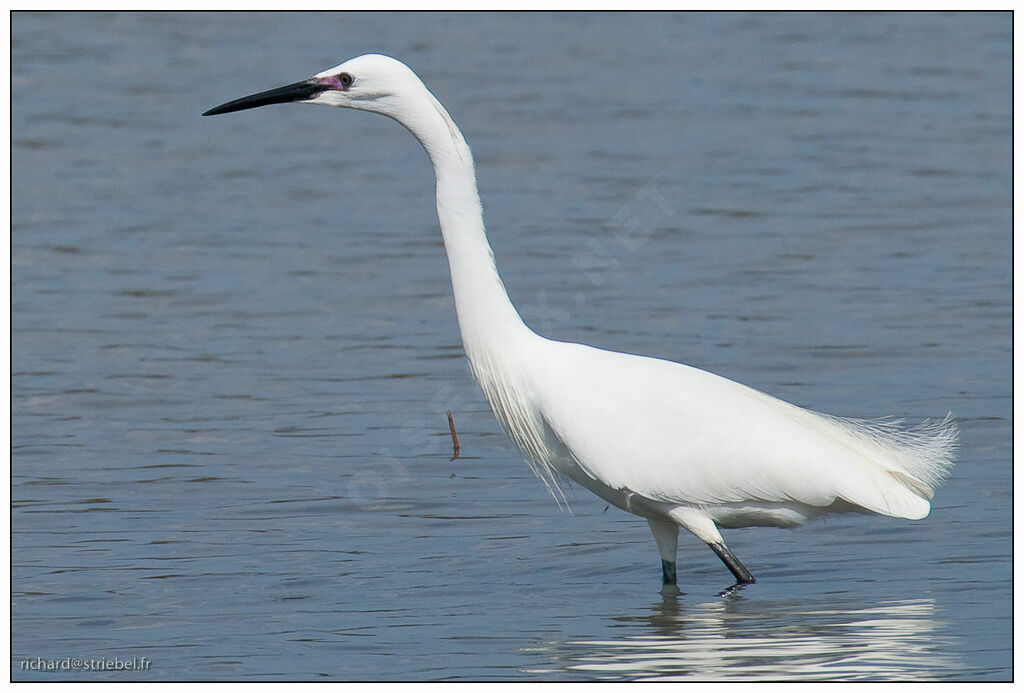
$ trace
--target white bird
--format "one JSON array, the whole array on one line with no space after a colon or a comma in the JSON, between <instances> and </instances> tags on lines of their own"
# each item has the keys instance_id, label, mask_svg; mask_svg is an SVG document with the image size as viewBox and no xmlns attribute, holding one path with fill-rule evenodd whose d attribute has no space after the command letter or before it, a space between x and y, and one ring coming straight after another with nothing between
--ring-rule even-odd
<instances>
[{"instance_id":1,"label":"white bird","mask_svg":"<svg viewBox=\"0 0 1024 693\"><path fill-rule=\"evenodd\" d=\"M674 362L546 339L527 328L506 293L486 237L471 151L452 118L411 69L391 57L370 54L357 57L300 82L228 102L203 114L215 115L277 103L300 102L363 110L387 115L408 129L425 148L435 171L437 213L448 258L456 310L465 352L473 373L496 416L556 500L564 499L558 479L569 478L613 505L647 519L662 559L663 584L675 585L679 526L707 543L735 576L738 584L754 582L754 577L727 547L718 529L757 526L792 527L826 513L857 511L911 519L927 517L934 490L950 472L958 433L952 415L907 429L889 420L869 421L834 417L806 410L711 373Z\"/></svg>"}]
</instances>

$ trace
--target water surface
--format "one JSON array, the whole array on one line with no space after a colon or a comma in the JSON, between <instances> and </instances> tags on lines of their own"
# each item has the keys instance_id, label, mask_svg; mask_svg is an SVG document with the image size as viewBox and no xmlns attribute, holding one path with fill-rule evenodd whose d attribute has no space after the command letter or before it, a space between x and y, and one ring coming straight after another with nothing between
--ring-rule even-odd
<instances>
[{"instance_id":1,"label":"water surface","mask_svg":"<svg viewBox=\"0 0 1024 693\"><path fill-rule=\"evenodd\" d=\"M1011 30L1009 14L390 15L16 14L12 18L12 677L17 680L334 679L343 680L870 679L1007 680L1011 678ZM924 522L847 515L795 530L734 530L726 538L760 582L729 597L718 596L730 577L706 546L683 537L679 558L681 595L660 595L658 558L646 524L579 490L562 514L504 437L468 373L457 331L426 155L400 126L373 115L291 105L205 119L198 114L222 101L301 79L362 52L387 52L411 64L459 122L475 152L491 240L508 290L528 323L544 335L689 362L810 408L848 416L934 418L954 410L962 430L959 463ZM150 662L146 670L43 672L25 664L76 658ZM453 462L445 410L453 411L462 454Z\"/></svg>"}]
</instances>

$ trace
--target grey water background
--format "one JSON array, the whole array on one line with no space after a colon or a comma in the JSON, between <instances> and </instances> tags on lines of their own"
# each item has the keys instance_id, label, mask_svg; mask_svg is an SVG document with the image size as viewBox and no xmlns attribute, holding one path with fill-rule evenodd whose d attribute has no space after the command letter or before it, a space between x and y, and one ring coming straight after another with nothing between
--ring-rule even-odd
<instances>
[{"instance_id":1,"label":"grey water background","mask_svg":"<svg viewBox=\"0 0 1024 693\"><path fill-rule=\"evenodd\" d=\"M12 20L12 671L15 680L337 679L342 680L866 679L1009 680L1011 665L1011 20L1009 14L14 14ZM469 374L459 341L426 155L401 126L374 115L289 104L209 119L198 114L229 99L295 81L364 52L385 52L407 61L451 112L474 149L491 241L508 290L528 323L547 336L692 363L812 409L856 417L936 418L952 409L962 426L959 462L924 522L842 515L795 530L747 529L724 534L760 581L729 597L718 596L731 577L707 547L684 535L679 552L680 596L661 595L659 559L646 523L577 491L569 514L561 512L501 432ZM38 671L40 661L145 659L150 667L132 671ZM453 461L445 411L453 412L462 454Z\"/></svg>"}]
</instances>

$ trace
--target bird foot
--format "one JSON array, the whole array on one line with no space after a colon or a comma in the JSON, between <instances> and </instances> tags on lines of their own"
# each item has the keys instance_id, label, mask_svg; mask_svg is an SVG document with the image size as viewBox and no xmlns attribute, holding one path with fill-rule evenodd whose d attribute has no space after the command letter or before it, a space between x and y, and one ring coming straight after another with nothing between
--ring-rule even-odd
<instances>
[{"instance_id":1,"label":"bird foot","mask_svg":"<svg viewBox=\"0 0 1024 693\"><path fill-rule=\"evenodd\" d=\"M727 588L718 594L719 597L729 597L737 595L742 589L755 582L752 578L751 580L738 582Z\"/></svg>"},{"instance_id":2,"label":"bird foot","mask_svg":"<svg viewBox=\"0 0 1024 693\"><path fill-rule=\"evenodd\" d=\"M676 598L684 594L682 593L676 584L672 584L664 583L658 593L663 597Z\"/></svg>"}]
</instances>

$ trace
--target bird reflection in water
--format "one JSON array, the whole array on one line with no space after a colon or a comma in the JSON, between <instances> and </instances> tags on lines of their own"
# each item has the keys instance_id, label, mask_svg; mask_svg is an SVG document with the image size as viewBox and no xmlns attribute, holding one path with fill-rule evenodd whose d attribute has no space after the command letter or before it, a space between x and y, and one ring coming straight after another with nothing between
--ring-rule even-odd
<instances>
[{"instance_id":1,"label":"bird reflection in water","mask_svg":"<svg viewBox=\"0 0 1024 693\"><path fill-rule=\"evenodd\" d=\"M666 590L644 615L612 617L612 629L626 631L620 638L569 641L537 647L537 654L547 651L556 666L530 673L569 672L597 679L692 680L933 680L947 678L959 669L959 661L949 654L949 637L942 634L944 623L935 617L936 607L933 599L911 599L877 604L838 606L833 602L812 603L803 600L751 601L738 590L721 599L687 607L681 596Z\"/></svg>"}]
</instances>

